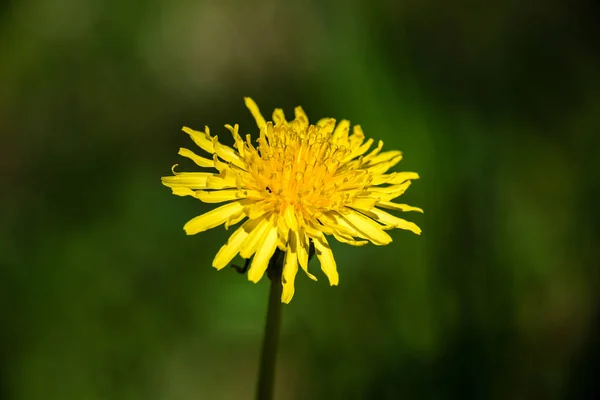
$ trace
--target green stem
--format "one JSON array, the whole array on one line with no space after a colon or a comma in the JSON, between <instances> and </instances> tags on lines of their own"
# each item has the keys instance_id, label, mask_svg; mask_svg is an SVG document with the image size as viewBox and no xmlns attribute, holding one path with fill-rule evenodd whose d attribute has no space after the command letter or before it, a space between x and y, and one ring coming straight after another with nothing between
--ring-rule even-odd
<instances>
[{"instance_id":1,"label":"green stem","mask_svg":"<svg viewBox=\"0 0 600 400\"><path fill-rule=\"evenodd\" d=\"M281 305L282 283L281 277L283 264L283 253L278 248L270 261L267 273L271 281L265 330L260 360L257 393L256 400L273 400L273 395L276 361L281 321Z\"/></svg>"}]
</instances>

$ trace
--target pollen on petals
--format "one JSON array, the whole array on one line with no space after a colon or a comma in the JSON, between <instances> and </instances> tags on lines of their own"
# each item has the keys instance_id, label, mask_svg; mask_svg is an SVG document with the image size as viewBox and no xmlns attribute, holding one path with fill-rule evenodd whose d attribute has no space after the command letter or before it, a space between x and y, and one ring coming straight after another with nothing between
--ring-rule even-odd
<instances>
[{"instance_id":1,"label":"pollen on petals","mask_svg":"<svg viewBox=\"0 0 600 400\"><path fill-rule=\"evenodd\" d=\"M274 110L271 121L267 121L253 100L247 96L245 103L256 122L260 134L254 142L249 135L240 135L238 125L225 125L233 139L233 148L224 144L205 127L204 131L183 128L198 147L207 153L206 157L182 148L178 153L203 169L198 172L173 172L172 176L163 177L161 182L179 196L192 196L206 203L225 203L210 211L192 219L184 227L187 234L195 234L224 224L226 228L246 220L220 249L212 263L215 268L222 269L238 255L247 259L252 258L248 279L256 283L262 278L276 249L284 251L282 302L287 303L293 298L296 273L300 267L313 280L317 279L309 270L309 249L312 242L323 272L332 286L339 283L338 269L327 236L357 247L364 244L387 245L393 240L386 231L393 229L408 230L420 235L421 231L416 224L393 215L390 211L423 212L420 208L395 202L419 176L416 172L389 172L402 158L402 153L395 150L383 151L383 142L366 139L361 127L344 120L337 123L333 118L324 118L312 125L302 107L296 107L293 120L288 121L281 109Z\"/></svg>"}]
</instances>

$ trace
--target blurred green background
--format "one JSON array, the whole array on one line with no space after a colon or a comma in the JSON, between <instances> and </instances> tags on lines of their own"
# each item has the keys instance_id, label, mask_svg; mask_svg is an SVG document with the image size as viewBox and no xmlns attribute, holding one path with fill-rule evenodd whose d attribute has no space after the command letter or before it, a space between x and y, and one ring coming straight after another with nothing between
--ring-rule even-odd
<instances>
[{"instance_id":1,"label":"blurred green background","mask_svg":"<svg viewBox=\"0 0 600 400\"><path fill-rule=\"evenodd\" d=\"M599 299L600 189L597 162L600 157L600 73L598 7L594 2L541 1L459 2L354 0L336 1L157 1L28 0L0 2L0 133L0 399L118 400L123 399L252 399L268 291L266 279L255 286L229 268L218 273L209 264L229 233L221 228L189 238L182 232L183 223L210 208L194 199L174 197L159 181L176 162L188 166L176 153L180 146L194 148L181 126L204 127L230 141L223 124L239 122L244 133L256 133L255 124L243 105L243 96L253 96L267 116L277 106L290 113L301 104L313 121L328 116L361 124L367 135L403 151L406 157L394 170L418 171L421 175L402 200L426 210L408 217L424 229L420 238L406 231L392 231L394 243L386 247L333 245L341 277L339 287L329 287L315 260L311 263L320 280L316 283L299 273L295 298L285 309L276 391L278 399L591 399L600 393Z\"/></svg>"}]
</instances>

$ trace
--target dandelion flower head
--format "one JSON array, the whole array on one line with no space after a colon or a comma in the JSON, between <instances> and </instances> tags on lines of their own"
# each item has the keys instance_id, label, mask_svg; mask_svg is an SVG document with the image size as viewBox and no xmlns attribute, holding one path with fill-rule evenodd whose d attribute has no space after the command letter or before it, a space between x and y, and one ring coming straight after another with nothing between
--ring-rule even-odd
<instances>
[{"instance_id":1,"label":"dandelion flower head","mask_svg":"<svg viewBox=\"0 0 600 400\"><path fill-rule=\"evenodd\" d=\"M238 254L245 259L252 258L247 279L256 283L262 278L277 247L284 253L282 276L282 302L289 303L294 294L294 282L299 267L314 281L315 276L308 271L309 249L312 242L322 270L332 285L338 285L339 277L335 260L328 241L331 236L341 242L357 246L366 244L387 245L393 240L386 231L395 228L421 233L418 226L383 210L423 212L420 208L392 202L403 194L418 174L413 172L387 172L403 158L400 151L382 151L382 140L369 152L374 143L373 139L366 140L361 127L356 125L351 128L350 121L325 118L312 125L301 107L295 107L295 118L289 122L281 109L275 109L271 121L266 121L253 99L246 98L245 103L261 131L254 145L250 135L240 136L238 125L226 127L233 137L233 148L223 144L206 127L204 132L183 128L197 146L213 157L205 158L185 148L180 149L179 154L190 159L198 166L210 170L199 172L176 172L173 166L173 176L162 177L162 182L178 196L192 196L206 203L226 203L187 222L183 228L189 236L225 224L226 229L245 220L231 235L215 256L213 266L218 269L225 268Z\"/></svg>"}]
</instances>

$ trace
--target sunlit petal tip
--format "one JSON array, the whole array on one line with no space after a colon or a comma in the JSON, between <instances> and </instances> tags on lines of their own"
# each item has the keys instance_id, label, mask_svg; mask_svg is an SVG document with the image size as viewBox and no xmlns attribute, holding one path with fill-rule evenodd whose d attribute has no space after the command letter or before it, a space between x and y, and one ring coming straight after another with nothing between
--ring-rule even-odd
<instances>
[{"instance_id":1,"label":"sunlit petal tip","mask_svg":"<svg viewBox=\"0 0 600 400\"><path fill-rule=\"evenodd\" d=\"M390 202L384 201L380 201L375 204L379 207L388 209L401 211L406 212L410 212L414 211L415 212L424 213L423 209L405 204L401 204Z\"/></svg>"},{"instance_id":2,"label":"sunlit petal tip","mask_svg":"<svg viewBox=\"0 0 600 400\"><path fill-rule=\"evenodd\" d=\"M197 165L204 168L214 168L215 166L214 161L211 160L203 157L199 156L190 150L185 148L180 148L178 154L191 160Z\"/></svg>"},{"instance_id":3,"label":"sunlit petal tip","mask_svg":"<svg viewBox=\"0 0 600 400\"><path fill-rule=\"evenodd\" d=\"M289 304L293 297L293 293L290 295L288 294L284 296L282 293L282 303L287 304Z\"/></svg>"},{"instance_id":4,"label":"sunlit petal tip","mask_svg":"<svg viewBox=\"0 0 600 400\"><path fill-rule=\"evenodd\" d=\"M336 286L339 282L339 276L336 264L335 259L327 241L323 235L322 237L313 241L315 248L315 252L321 264L321 268L327 277L329 281L331 286Z\"/></svg>"},{"instance_id":5,"label":"sunlit petal tip","mask_svg":"<svg viewBox=\"0 0 600 400\"><path fill-rule=\"evenodd\" d=\"M179 196L194 196L195 194L196 193L192 190L186 187L172 187L172 194Z\"/></svg>"},{"instance_id":6,"label":"sunlit petal tip","mask_svg":"<svg viewBox=\"0 0 600 400\"><path fill-rule=\"evenodd\" d=\"M288 206L285 211L284 214L284 219L287 225L291 230L296 231L298 230L298 222L295 216L295 212L293 207L292 206Z\"/></svg>"},{"instance_id":7,"label":"sunlit petal tip","mask_svg":"<svg viewBox=\"0 0 600 400\"><path fill-rule=\"evenodd\" d=\"M189 127L185 126L181 130L190 135L198 134L203 132L199 132Z\"/></svg>"},{"instance_id":8,"label":"sunlit petal tip","mask_svg":"<svg viewBox=\"0 0 600 400\"><path fill-rule=\"evenodd\" d=\"M284 261L282 277L282 282L283 288L281 301L286 304L289 303L293 296L295 290L294 283L295 279L298 269L298 263L297 254L294 247L290 245L290 248L286 251Z\"/></svg>"},{"instance_id":9,"label":"sunlit petal tip","mask_svg":"<svg viewBox=\"0 0 600 400\"><path fill-rule=\"evenodd\" d=\"M361 125L356 124L358 125L354 125L353 130L353 135L357 137L357 138L364 139L365 136L361 126Z\"/></svg>"},{"instance_id":10,"label":"sunlit petal tip","mask_svg":"<svg viewBox=\"0 0 600 400\"><path fill-rule=\"evenodd\" d=\"M416 224L412 224L415 226L411 229L408 229L412 232L417 235L421 235L422 231L420 227L419 228Z\"/></svg>"},{"instance_id":11,"label":"sunlit petal tip","mask_svg":"<svg viewBox=\"0 0 600 400\"><path fill-rule=\"evenodd\" d=\"M271 258L275 251L277 246L277 226L272 225L267 228L267 230L262 237L261 243L255 254L249 270L248 271L248 279L256 284L262 278L268 266L270 258Z\"/></svg>"},{"instance_id":12,"label":"sunlit petal tip","mask_svg":"<svg viewBox=\"0 0 600 400\"><path fill-rule=\"evenodd\" d=\"M220 270L224 268L228 264L220 263L219 261L216 257L215 258L212 263L212 267L216 268L214 269Z\"/></svg>"},{"instance_id":13,"label":"sunlit petal tip","mask_svg":"<svg viewBox=\"0 0 600 400\"><path fill-rule=\"evenodd\" d=\"M323 127L327 125L334 124L336 120L332 118L322 118L317 121L316 126Z\"/></svg>"},{"instance_id":14,"label":"sunlit petal tip","mask_svg":"<svg viewBox=\"0 0 600 400\"><path fill-rule=\"evenodd\" d=\"M336 270L335 274L332 274L328 275L327 274L330 285L331 286L338 286L339 284L339 275Z\"/></svg>"},{"instance_id":15,"label":"sunlit petal tip","mask_svg":"<svg viewBox=\"0 0 600 400\"><path fill-rule=\"evenodd\" d=\"M275 125L280 124L286 124L287 122L284 112L281 108L276 108L273 113L272 115L273 121Z\"/></svg>"},{"instance_id":16,"label":"sunlit petal tip","mask_svg":"<svg viewBox=\"0 0 600 400\"><path fill-rule=\"evenodd\" d=\"M283 286L281 298L281 302L287 304L289 304L293 297L295 292L295 289L294 282L288 283L283 282Z\"/></svg>"},{"instance_id":17,"label":"sunlit petal tip","mask_svg":"<svg viewBox=\"0 0 600 400\"><path fill-rule=\"evenodd\" d=\"M184 229L188 235L196 234L223 224L229 219L237 216L243 213L243 207L239 201L237 202L232 202L212 210L206 213L196 217L189 221L184 225Z\"/></svg>"},{"instance_id":18,"label":"sunlit petal tip","mask_svg":"<svg viewBox=\"0 0 600 400\"><path fill-rule=\"evenodd\" d=\"M244 99L245 103L246 106L254 118L256 122L259 129L264 129L262 128L266 127L266 122L260 111L258 106L254 101L253 99L249 97L245 97Z\"/></svg>"},{"instance_id":19,"label":"sunlit petal tip","mask_svg":"<svg viewBox=\"0 0 600 400\"><path fill-rule=\"evenodd\" d=\"M308 119L307 115L304 110L301 106L297 106L294 110L296 119L303 120L308 123L309 120Z\"/></svg>"}]
</instances>

